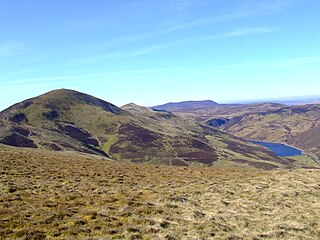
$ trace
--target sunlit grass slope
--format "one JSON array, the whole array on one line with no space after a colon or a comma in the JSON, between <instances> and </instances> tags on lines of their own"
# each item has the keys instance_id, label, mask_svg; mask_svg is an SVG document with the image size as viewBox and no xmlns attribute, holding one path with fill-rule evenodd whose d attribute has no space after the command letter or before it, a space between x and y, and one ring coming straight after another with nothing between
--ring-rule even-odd
<instances>
[{"instance_id":1,"label":"sunlit grass slope","mask_svg":"<svg viewBox=\"0 0 320 240\"><path fill-rule=\"evenodd\" d=\"M113 161L74 154L0 147L0 239L7 239L318 239L320 235L320 174L319 170L276 170L268 171L227 168L217 169L205 167L181 167L126 164Z\"/></svg>"}]
</instances>

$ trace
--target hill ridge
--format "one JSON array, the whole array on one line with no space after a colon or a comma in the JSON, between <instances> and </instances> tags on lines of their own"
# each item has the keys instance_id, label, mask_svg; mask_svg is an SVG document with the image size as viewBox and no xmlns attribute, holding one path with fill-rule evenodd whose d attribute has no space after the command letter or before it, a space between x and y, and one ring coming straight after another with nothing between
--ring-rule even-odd
<instances>
[{"instance_id":1,"label":"hill ridge","mask_svg":"<svg viewBox=\"0 0 320 240\"><path fill-rule=\"evenodd\" d=\"M61 151L71 151L82 152L104 156L120 161L130 161L138 163L161 164L186 166L195 165L206 165L211 166L215 165L248 166L268 169L294 167L290 161L276 157L271 151L242 140L205 125L167 111L159 111L132 104L121 109L110 103L87 94L67 89L58 89L14 105L0 114L0 143L22 147L28 147Z\"/></svg>"}]
</instances>

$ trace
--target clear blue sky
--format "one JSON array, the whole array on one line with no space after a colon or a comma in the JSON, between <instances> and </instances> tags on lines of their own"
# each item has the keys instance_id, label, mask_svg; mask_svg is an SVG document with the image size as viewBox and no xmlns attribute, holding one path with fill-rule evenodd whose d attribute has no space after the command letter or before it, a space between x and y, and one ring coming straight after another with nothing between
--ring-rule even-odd
<instances>
[{"instance_id":1,"label":"clear blue sky","mask_svg":"<svg viewBox=\"0 0 320 240\"><path fill-rule=\"evenodd\" d=\"M0 111L12 104L57 88L70 88L96 96L120 106L130 102L148 106L172 101L210 99L220 102L235 100L242 100L276 98L292 96L320 95L320 1L316 0L161 0L120 0L0 0Z\"/></svg>"}]
</instances>

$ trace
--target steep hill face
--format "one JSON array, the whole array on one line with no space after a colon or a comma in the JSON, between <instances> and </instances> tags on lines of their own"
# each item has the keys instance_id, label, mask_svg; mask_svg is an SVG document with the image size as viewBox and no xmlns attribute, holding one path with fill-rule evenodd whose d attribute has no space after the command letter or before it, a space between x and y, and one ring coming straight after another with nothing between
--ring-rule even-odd
<instances>
[{"instance_id":1,"label":"steep hill face","mask_svg":"<svg viewBox=\"0 0 320 240\"><path fill-rule=\"evenodd\" d=\"M317 126L303 132L299 134L298 135L288 139L288 144L290 144L294 146L296 146L310 153L313 153L320 157L320 137L319 139L320 133L320 125L317 125ZM318 161L320 163L319 158Z\"/></svg>"},{"instance_id":2,"label":"steep hill face","mask_svg":"<svg viewBox=\"0 0 320 240\"><path fill-rule=\"evenodd\" d=\"M312 104L313 105L296 106L286 107L273 111L269 111L257 113L251 113L229 119L229 121L221 127L222 130L243 138L274 142L285 142L320 155L320 141L319 137L320 121L320 105Z\"/></svg>"},{"instance_id":3,"label":"steep hill face","mask_svg":"<svg viewBox=\"0 0 320 240\"><path fill-rule=\"evenodd\" d=\"M0 143L21 147L48 149L58 151L74 151L100 155L123 161L130 161L144 163L179 165L184 166L196 164L228 166L233 165L238 166L249 165L254 167L270 169L280 167L289 167L293 165L290 161L276 157L273 153L265 149L210 127L198 123L188 118L184 118L167 111L156 111L132 104L119 108L114 105L89 95L70 90L61 89L16 104L0 113Z\"/></svg>"}]
</instances>

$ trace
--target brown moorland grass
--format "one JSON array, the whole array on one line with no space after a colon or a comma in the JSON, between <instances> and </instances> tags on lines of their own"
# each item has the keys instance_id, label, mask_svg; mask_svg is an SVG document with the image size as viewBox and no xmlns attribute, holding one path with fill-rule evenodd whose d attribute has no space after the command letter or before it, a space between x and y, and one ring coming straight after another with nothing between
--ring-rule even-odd
<instances>
[{"instance_id":1,"label":"brown moorland grass","mask_svg":"<svg viewBox=\"0 0 320 240\"><path fill-rule=\"evenodd\" d=\"M50 152L0 147L0 239L166 239L170 240L179 239L320 239L320 170L308 170L304 169L263 171L259 170L219 169L200 167L178 167L126 164L84 156Z\"/></svg>"}]
</instances>

